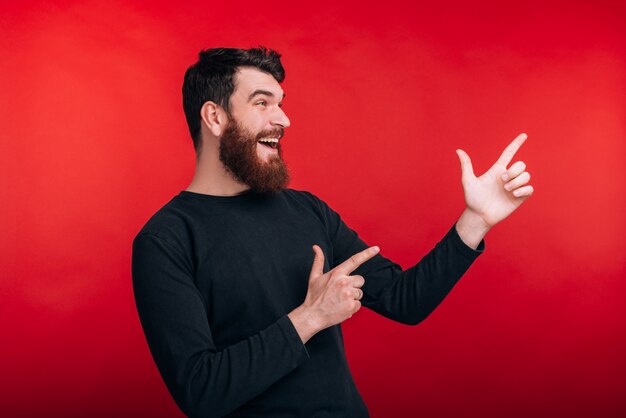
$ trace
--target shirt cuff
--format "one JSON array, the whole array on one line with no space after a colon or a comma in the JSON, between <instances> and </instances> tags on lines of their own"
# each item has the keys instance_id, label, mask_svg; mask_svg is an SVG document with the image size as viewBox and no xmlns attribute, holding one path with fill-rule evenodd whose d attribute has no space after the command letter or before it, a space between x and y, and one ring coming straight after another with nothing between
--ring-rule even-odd
<instances>
[{"instance_id":1,"label":"shirt cuff","mask_svg":"<svg viewBox=\"0 0 626 418\"><path fill-rule=\"evenodd\" d=\"M466 257L471 259L475 259L484 252L485 248L485 242L483 238L476 249L469 247L460 237L456 228L456 222L446 235L446 238L451 240L453 245L460 253Z\"/></svg>"},{"instance_id":2,"label":"shirt cuff","mask_svg":"<svg viewBox=\"0 0 626 418\"><path fill-rule=\"evenodd\" d=\"M287 315L283 315L277 322L284 336L292 350L292 353L298 365L300 364L309 358L309 354L298 333L293 324Z\"/></svg>"}]
</instances>

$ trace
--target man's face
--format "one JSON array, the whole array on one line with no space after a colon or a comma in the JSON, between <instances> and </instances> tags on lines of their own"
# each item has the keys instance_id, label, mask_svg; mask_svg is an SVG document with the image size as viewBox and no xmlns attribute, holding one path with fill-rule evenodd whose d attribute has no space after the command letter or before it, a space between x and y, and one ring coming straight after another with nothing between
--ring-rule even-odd
<instances>
[{"instance_id":1,"label":"man's face","mask_svg":"<svg viewBox=\"0 0 626 418\"><path fill-rule=\"evenodd\" d=\"M243 67L235 74L235 90L231 96L229 122L220 139L220 160L237 180L260 192L268 192L280 190L288 185L289 177L287 167L282 159L281 142L285 128L289 126L289 120L281 108L284 94L279 84L271 75L252 68Z\"/></svg>"}]
</instances>

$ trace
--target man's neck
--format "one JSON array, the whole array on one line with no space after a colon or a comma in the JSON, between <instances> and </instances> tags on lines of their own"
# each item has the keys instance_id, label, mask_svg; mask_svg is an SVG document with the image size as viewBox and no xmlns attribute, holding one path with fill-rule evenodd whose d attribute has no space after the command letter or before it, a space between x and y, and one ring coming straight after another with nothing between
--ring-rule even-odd
<instances>
[{"instance_id":1,"label":"man's neck","mask_svg":"<svg viewBox=\"0 0 626 418\"><path fill-rule=\"evenodd\" d=\"M249 189L248 185L241 183L234 179L231 173L226 170L216 153L202 153L196 160L196 166L193 178L190 184L185 190L196 193L217 196L234 196L240 194Z\"/></svg>"}]
</instances>

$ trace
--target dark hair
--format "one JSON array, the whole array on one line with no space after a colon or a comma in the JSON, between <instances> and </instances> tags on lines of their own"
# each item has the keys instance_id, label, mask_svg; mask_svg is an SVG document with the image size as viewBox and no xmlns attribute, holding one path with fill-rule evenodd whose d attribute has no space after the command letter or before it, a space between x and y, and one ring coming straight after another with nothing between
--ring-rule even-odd
<instances>
[{"instance_id":1,"label":"dark hair","mask_svg":"<svg viewBox=\"0 0 626 418\"><path fill-rule=\"evenodd\" d=\"M238 68L244 66L254 67L271 75L280 83L284 80L285 72L280 60L281 55L275 51L261 46L256 48L247 49L231 48L214 48L200 51L199 60L188 68L185 74L182 90L184 112L194 144L194 148L198 151L201 141L201 122L200 111L205 102L212 101L219 105L229 112L230 108L230 98L234 90L234 75Z\"/></svg>"}]
</instances>

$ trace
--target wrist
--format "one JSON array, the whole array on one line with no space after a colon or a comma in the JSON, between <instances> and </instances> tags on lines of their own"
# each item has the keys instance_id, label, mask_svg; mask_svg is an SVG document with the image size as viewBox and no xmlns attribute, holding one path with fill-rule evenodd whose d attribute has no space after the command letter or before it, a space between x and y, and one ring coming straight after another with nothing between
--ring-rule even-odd
<instances>
[{"instance_id":1,"label":"wrist","mask_svg":"<svg viewBox=\"0 0 626 418\"><path fill-rule=\"evenodd\" d=\"M306 343L309 339L324 327L321 327L316 319L315 315L311 314L303 305L301 305L289 313L288 316L301 339L303 343Z\"/></svg>"},{"instance_id":2,"label":"wrist","mask_svg":"<svg viewBox=\"0 0 626 418\"><path fill-rule=\"evenodd\" d=\"M491 228L483 219L482 217L472 210L466 207L456 224L456 231L463 242L471 248L476 249L485 236Z\"/></svg>"}]
</instances>

